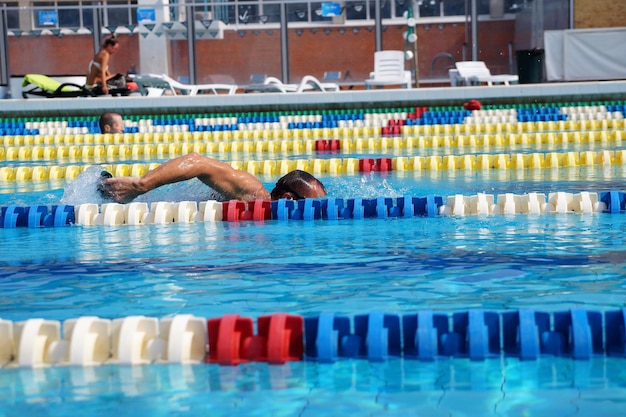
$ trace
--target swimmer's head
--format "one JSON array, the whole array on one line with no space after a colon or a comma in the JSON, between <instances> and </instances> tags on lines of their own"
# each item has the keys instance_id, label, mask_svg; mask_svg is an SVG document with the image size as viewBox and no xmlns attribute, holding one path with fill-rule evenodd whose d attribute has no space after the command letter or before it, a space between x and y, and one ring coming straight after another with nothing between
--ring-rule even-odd
<instances>
[{"instance_id":1,"label":"swimmer's head","mask_svg":"<svg viewBox=\"0 0 626 417\"><path fill-rule=\"evenodd\" d=\"M121 115L117 113L113 112L106 112L101 115L99 122L101 133L124 133L124 122Z\"/></svg>"},{"instance_id":2,"label":"swimmer's head","mask_svg":"<svg viewBox=\"0 0 626 417\"><path fill-rule=\"evenodd\" d=\"M285 199L291 199L296 200L308 198L313 198L324 197L327 193L323 184L316 178L307 172L300 170L294 170L279 179L271 193L272 200Z\"/></svg>"}]
</instances>

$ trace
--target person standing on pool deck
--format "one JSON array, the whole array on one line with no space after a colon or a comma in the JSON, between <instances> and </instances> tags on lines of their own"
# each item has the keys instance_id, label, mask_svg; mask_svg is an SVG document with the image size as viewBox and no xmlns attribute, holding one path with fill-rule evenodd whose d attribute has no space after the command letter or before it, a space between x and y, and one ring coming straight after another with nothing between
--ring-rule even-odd
<instances>
[{"instance_id":1,"label":"person standing on pool deck","mask_svg":"<svg viewBox=\"0 0 626 417\"><path fill-rule=\"evenodd\" d=\"M100 129L102 134L109 133L113 134L116 133L123 133L125 128L124 123L122 116L118 113L114 112L105 112L100 116L99 123Z\"/></svg>"},{"instance_id":2,"label":"person standing on pool deck","mask_svg":"<svg viewBox=\"0 0 626 417\"><path fill-rule=\"evenodd\" d=\"M113 35L105 39L100 50L89 63L88 72L85 87L90 90L92 90L97 94L109 94L109 87L107 83L111 80L122 77L122 74L111 74L108 67L111 56L117 53L120 47L119 41L115 35Z\"/></svg>"},{"instance_id":3,"label":"person standing on pool deck","mask_svg":"<svg viewBox=\"0 0 626 417\"><path fill-rule=\"evenodd\" d=\"M139 196L149 191L164 185L197 178L217 192L223 197L224 201L233 200L247 201L260 199L265 200L317 198L326 196L326 191L323 184L313 176L305 171L297 170L292 171L280 178L271 192L265 189L261 181L248 172L235 169L223 162L193 152L168 161L139 178L131 177L103 178L98 187L102 195L119 203L127 203Z\"/></svg>"}]
</instances>

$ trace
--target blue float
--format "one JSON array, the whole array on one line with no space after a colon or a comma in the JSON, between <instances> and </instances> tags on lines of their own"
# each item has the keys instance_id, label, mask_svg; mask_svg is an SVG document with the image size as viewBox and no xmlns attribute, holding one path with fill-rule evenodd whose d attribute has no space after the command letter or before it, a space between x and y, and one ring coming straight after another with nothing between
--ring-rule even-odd
<instances>
[{"instance_id":1,"label":"blue float","mask_svg":"<svg viewBox=\"0 0 626 417\"><path fill-rule=\"evenodd\" d=\"M365 315L358 315L354 317L354 333L366 342L360 346L359 357L366 358L371 361L384 361L390 356L400 356L402 351L400 327L400 318L396 315L375 312Z\"/></svg>"},{"instance_id":2,"label":"blue float","mask_svg":"<svg viewBox=\"0 0 626 417\"><path fill-rule=\"evenodd\" d=\"M333 313L322 313L317 317L307 318L304 320L305 334L305 351L306 357L324 363L330 363L334 362L341 356L346 356L346 353L341 352L342 343L350 334L350 318L337 316Z\"/></svg>"},{"instance_id":3,"label":"blue float","mask_svg":"<svg viewBox=\"0 0 626 417\"><path fill-rule=\"evenodd\" d=\"M447 314L434 313L429 309L424 311L420 311L416 314L408 315L403 316L402 322L404 339L404 353L406 358L415 358L424 361L434 361L439 354L439 335L443 334L448 332L449 324L449 320Z\"/></svg>"},{"instance_id":4,"label":"blue float","mask_svg":"<svg viewBox=\"0 0 626 417\"><path fill-rule=\"evenodd\" d=\"M607 311L604 315L604 326L606 330L605 334L606 342L606 355L613 356L626 357L626 308L615 311Z\"/></svg>"}]
</instances>

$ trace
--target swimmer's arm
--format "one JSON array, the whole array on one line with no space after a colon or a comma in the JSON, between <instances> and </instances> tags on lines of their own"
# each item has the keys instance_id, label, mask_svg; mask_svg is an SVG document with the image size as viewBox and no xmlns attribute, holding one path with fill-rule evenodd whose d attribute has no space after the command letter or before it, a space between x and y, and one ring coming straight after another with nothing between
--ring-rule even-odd
<instances>
[{"instance_id":1,"label":"swimmer's arm","mask_svg":"<svg viewBox=\"0 0 626 417\"><path fill-rule=\"evenodd\" d=\"M197 178L228 199L235 199L245 201L253 199L270 199L269 193L258 179L247 172L234 169L228 164L195 153L191 153L166 162L148 173L141 178L114 178L103 180L102 190L117 202L129 202L138 196L161 186L191 179Z\"/></svg>"}]
</instances>

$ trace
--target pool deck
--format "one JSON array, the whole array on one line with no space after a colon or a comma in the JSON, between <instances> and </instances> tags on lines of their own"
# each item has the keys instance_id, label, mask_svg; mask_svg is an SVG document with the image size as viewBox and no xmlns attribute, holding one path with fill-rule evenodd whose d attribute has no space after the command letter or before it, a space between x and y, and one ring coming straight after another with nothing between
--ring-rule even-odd
<instances>
[{"instance_id":1,"label":"pool deck","mask_svg":"<svg viewBox=\"0 0 626 417\"><path fill-rule=\"evenodd\" d=\"M626 80L607 81L529 84L516 84L508 86L436 87L423 87L412 89L345 90L338 92L276 93L258 93L227 95L217 95L145 97L141 96L89 98L37 99L14 99L0 100L0 114L4 117L95 115L105 110L117 111L125 115L138 114L215 113L249 111L275 111L329 109L343 109L391 106L395 107L414 106L459 105L470 99L477 99L486 104L536 103L560 101L626 100Z\"/></svg>"}]
</instances>

